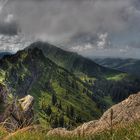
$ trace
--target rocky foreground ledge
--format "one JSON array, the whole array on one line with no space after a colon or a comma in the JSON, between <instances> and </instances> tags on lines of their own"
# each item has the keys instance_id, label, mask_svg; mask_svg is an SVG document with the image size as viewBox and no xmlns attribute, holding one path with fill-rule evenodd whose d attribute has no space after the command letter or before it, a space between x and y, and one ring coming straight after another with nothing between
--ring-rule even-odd
<instances>
[{"instance_id":1,"label":"rocky foreground ledge","mask_svg":"<svg viewBox=\"0 0 140 140\"><path fill-rule=\"evenodd\" d=\"M120 126L122 124L123 126L127 124L135 121L140 119L140 93L136 94L135 94L128 97L127 99L116 105L115 105L105 112L102 117L98 120L92 121L84 124L78 127L74 130L73 131L69 131L65 129L61 128L54 129L48 132L48 136L59 136L63 137L68 136L72 137L73 136L85 136L92 135L96 133L101 132L108 129L110 130L111 129L114 127Z\"/></svg>"},{"instance_id":2,"label":"rocky foreground ledge","mask_svg":"<svg viewBox=\"0 0 140 140\"><path fill-rule=\"evenodd\" d=\"M32 121L33 123L34 115L33 109L32 107L34 102L34 98L32 96L29 95L25 96L25 97L18 100L15 100L12 105L9 106L4 115L4 120L5 118L4 125L7 129L7 130L12 131L14 131L20 128L26 127L30 125L31 125Z\"/></svg>"},{"instance_id":3,"label":"rocky foreground ledge","mask_svg":"<svg viewBox=\"0 0 140 140\"><path fill-rule=\"evenodd\" d=\"M9 99L9 94L4 85L0 84L0 106L3 111L1 111L0 116L0 122L8 131L12 132L20 128L26 127L30 125L33 121L34 117L33 106L34 102L34 98L32 96L28 95L23 98L19 99L13 98L14 99Z\"/></svg>"}]
</instances>

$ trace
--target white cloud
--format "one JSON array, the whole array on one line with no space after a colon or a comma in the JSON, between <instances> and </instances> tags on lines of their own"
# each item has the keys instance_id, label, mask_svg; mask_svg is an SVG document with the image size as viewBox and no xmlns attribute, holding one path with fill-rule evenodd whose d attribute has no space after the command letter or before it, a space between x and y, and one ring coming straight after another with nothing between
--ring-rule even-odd
<instances>
[{"instance_id":1,"label":"white cloud","mask_svg":"<svg viewBox=\"0 0 140 140\"><path fill-rule=\"evenodd\" d=\"M104 49L109 47L110 45L110 41L108 39L108 33L102 33L104 34L99 34L98 36L99 40L97 41L97 45L98 49Z\"/></svg>"},{"instance_id":2,"label":"white cloud","mask_svg":"<svg viewBox=\"0 0 140 140\"><path fill-rule=\"evenodd\" d=\"M71 47L70 50L73 51L79 52L88 51L94 48L95 47L91 44L90 43L83 45L79 45Z\"/></svg>"},{"instance_id":3,"label":"white cloud","mask_svg":"<svg viewBox=\"0 0 140 140\"><path fill-rule=\"evenodd\" d=\"M32 43L32 41L26 38L25 37L25 36L21 34L19 35L10 36L8 35L4 35L0 34L0 51L4 51L17 52L19 50L24 48L28 46Z\"/></svg>"}]
</instances>

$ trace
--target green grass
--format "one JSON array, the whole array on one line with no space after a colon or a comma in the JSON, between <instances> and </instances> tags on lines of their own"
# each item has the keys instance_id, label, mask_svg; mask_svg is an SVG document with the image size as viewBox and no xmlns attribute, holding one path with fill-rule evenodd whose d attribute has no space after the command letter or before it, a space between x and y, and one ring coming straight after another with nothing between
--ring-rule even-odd
<instances>
[{"instance_id":1,"label":"green grass","mask_svg":"<svg viewBox=\"0 0 140 140\"><path fill-rule=\"evenodd\" d=\"M110 106L114 105L114 102L113 102L111 97L109 96L105 96L104 99L108 105L109 103Z\"/></svg>"},{"instance_id":2,"label":"green grass","mask_svg":"<svg viewBox=\"0 0 140 140\"><path fill-rule=\"evenodd\" d=\"M2 70L0 70L0 83L3 83L5 79L5 72Z\"/></svg>"},{"instance_id":3,"label":"green grass","mask_svg":"<svg viewBox=\"0 0 140 140\"><path fill-rule=\"evenodd\" d=\"M105 77L107 80L120 81L124 79L124 78L128 76L128 74L122 73L121 74L113 75L109 75L108 77L108 75Z\"/></svg>"},{"instance_id":4,"label":"green grass","mask_svg":"<svg viewBox=\"0 0 140 140\"><path fill-rule=\"evenodd\" d=\"M2 138L8 135L8 132L4 129L6 128L0 127L0 140L2 140Z\"/></svg>"},{"instance_id":5,"label":"green grass","mask_svg":"<svg viewBox=\"0 0 140 140\"><path fill-rule=\"evenodd\" d=\"M47 136L47 131L36 130L34 131L28 131L24 132L20 131L16 133L12 137L8 137L10 138L6 140L139 140L140 138L140 122L136 122L133 124L129 125L125 127L120 127L115 129L112 134L108 131L102 132L95 135L83 137L53 137ZM0 138L6 137L9 134L4 131L2 131L2 133L0 128Z\"/></svg>"},{"instance_id":6,"label":"green grass","mask_svg":"<svg viewBox=\"0 0 140 140\"><path fill-rule=\"evenodd\" d=\"M95 140L139 140L140 138L140 122L136 122L133 124L129 125L125 127L119 128L113 131L113 134L111 135L110 131L107 131L102 133L95 136L94 137Z\"/></svg>"}]
</instances>

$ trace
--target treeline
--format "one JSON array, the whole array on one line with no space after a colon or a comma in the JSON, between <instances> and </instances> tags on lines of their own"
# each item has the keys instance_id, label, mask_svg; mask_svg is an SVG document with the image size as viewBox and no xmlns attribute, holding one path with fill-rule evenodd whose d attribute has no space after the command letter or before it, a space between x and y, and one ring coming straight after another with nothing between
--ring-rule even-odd
<instances>
[{"instance_id":1,"label":"treeline","mask_svg":"<svg viewBox=\"0 0 140 140\"><path fill-rule=\"evenodd\" d=\"M130 95L138 92L139 90L140 92L140 79L135 78L137 79L129 80L127 77L126 79L119 81L107 80L103 79L105 80L99 80L95 81L93 86L92 89L93 93L91 94L90 94L87 92L86 92L89 97L97 103L98 109L99 107L102 111L103 113L109 106L109 105L104 99L105 96L110 96L112 100L112 102L116 103L120 102L125 99Z\"/></svg>"}]
</instances>

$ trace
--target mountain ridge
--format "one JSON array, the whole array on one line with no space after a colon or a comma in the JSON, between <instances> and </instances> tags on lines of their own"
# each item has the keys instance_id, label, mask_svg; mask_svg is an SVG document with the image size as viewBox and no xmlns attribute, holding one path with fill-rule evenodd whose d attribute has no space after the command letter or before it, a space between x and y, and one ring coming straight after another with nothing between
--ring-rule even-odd
<instances>
[{"instance_id":1,"label":"mountain ridge","mask_svg":"<svg viewBox=\"0 0 140 140\"><path fill-rule=\"evenodd\" d=\"M103 58L105 59L99 58L93 59L95 62L106 67L112 68L118 70L126 72L130 74L132 74L140 77L140 72L139 74L140 66L140 60L138 59L129 59L113 58Z\"/></svg>"},{"instance_id":2,"label":"mountain ridge","mask_svg":"<svg viewBox=\"0 0 140 140\"><path fill-rule=\"evenodd\" d=\"M137 86L139 82L139 78L121 71L116 70L104 67L96 63L88 58L86 58L76 53L66 51L53 45L49 44L45 42L40 42L40 41L32 44L27 48L26 49L30 48L31 49L35 47L36 47L42 50L45 56L51 60L58 65L66 69L74 74L85 83L86 83L92 86L92 89L95 94L101 97L98 97L104 99L109 95L116 102L116 98L117 99L117 103L123 100L129 96L131 94L139 91L139 88L137 91ZM106 103L103 105L104 101L105 100L99 100L97 99L100 105L99 106L107 106ZM110 98L108 104L112 105ZM95 100L96 100L96 97L91 97ZM119 101L118 99L118 94L120 97Z\"/></svg>"},{"instance_id":3,"label":"mountain ridge","mask_svg":"<svg viewBox=\"0 0 140 140\"><path fill-rule=\"evenodd\" d=\"M111 72L115 74L119 72L118 71L110 69L108 69L96 63L90 59L82 56L76 53L67 51L50 44L45 42L38 41L30 45L27 49L37 47L42 50L45 56L52 60L57 64L62 67L63 67L68 70L76 74L80 72L89 76L95 77L103 75L109 72L109 73ZM87 68L88 66L88 70Z\"/></svg>"}]
</instances>

